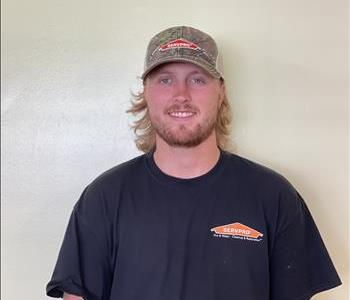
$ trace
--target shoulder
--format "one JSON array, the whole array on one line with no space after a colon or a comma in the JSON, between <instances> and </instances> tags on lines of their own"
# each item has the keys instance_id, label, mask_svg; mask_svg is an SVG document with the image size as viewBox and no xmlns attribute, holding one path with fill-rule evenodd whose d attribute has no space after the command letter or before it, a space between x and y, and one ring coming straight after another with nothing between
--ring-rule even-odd
<instances>
[{"instance_id":1,"label":"shoulder","mask_svg":"<svg viewBox=\"0 0 350 300\"><path fill-rule=\"evenodd\" d=\"M248 199L262 208L265 215L269 216L269 219L279 218L281 227L283 227L297 214L302 212L305 208L305 203L302 197L297 190L286 177L273 169L251 160L235 154L226 154L229 155L227 172L231 172L225 176L233 179L239 188L239 192Z\"/></svg>"},{"instance_id":2,"label":"shoulder","mask_svg":"<svg viewBox=\"0 0 350 300\"><path fill-rule=\"evenodd\" d=\"M233 177L238 179L241 184L246 184L252 186L252 185L256 188L261 188L268 189L292 191L294 189L292 185L288 179L283 175L275 170L262 164L237 154L225 152L226 159L227 171L231 173Z\"/></svg>"},{"instance_id":3,"label":"shoulder","mask_svg":"<svg viewBox=\"0 0 350 300\"><path fill-rule=\"evenodd\" d=\"M134 184L133 177L137 174L144 172L144 159L145 155L141 155L130 160L115 166L107 170L99 175L86 186L75 206L75 209L81 212L91 211L95 214L104 211L104 213L108 213L108 211L115 211L119 205L120 196L124 189Z\"/></svg>"},{"instance_id":4,"label":"shoulder","mask_svg":"<svg viewBox=\"0 0 350 300\"><path fill-rule=\"evenodd\" d=\"M132 176L134 176L139 173L144 171L144 165L145 153L132 159L117 165L105 171L99 175L89 184L88 188L93 189L95 188L100 189L107 189L110 187L115 187L130 180Z\"/></svg>"}]
</instances>

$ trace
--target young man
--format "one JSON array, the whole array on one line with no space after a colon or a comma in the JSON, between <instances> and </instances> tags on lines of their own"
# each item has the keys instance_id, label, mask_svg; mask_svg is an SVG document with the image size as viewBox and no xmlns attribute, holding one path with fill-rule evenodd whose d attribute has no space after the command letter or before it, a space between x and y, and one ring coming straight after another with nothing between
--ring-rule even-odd
<instances>
[{"instance_id":1,"label":"young man","mask_svg":"<svg viewBox=\"0 0 350 300\"><path fill-rule=\"evenodd\" d=\"M305 300L317 293L337 286L341 283L304 200L285 178L272 170L227 151L230 119L230 108L226 96L224 80L218 64L218 51L214 40L205 33L193 28L181 26L167 29L154 36L148 46L143 76L144 90L136 99L130 112L142 116L135 122L136 144L145 154L113 168L100 176L86 188L73 210L51 281L47 284L47 295L72 300L80 299L151 300Z\"/></svg>"}]
</instances>

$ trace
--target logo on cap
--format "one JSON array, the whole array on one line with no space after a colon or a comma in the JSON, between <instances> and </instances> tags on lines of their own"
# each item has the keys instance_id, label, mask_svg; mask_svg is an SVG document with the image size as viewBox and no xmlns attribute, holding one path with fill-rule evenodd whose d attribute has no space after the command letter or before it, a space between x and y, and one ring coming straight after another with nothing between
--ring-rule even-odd
<instances>
[{"instance_id":1,"label":"logo on cap","mask_svg":"<svg viewBox=\"0 0 350 300\"><path fill-rule=\"evenodd\" d=\"M249 240L260 241L262 236L264 235L260 232L254 229L240 223L236 222L237 223L233 223L216 227L212 228L211 231L214 232L214 236L217 237L229 237Z\"/></svg>"},{"instance_id":2,"label":"logo on cap","mask_svg":"<svg viewBox=\"0 0 350 300\"><path fill-rule=\"evenodd\" d=\"M181 39L176 39L169 42L160 46L159 49L160 51L164 51L175 48L186 48L196 50L200 49L201 48L197 45L184 39L180 38Z\"/></svg>"}]
</instances>

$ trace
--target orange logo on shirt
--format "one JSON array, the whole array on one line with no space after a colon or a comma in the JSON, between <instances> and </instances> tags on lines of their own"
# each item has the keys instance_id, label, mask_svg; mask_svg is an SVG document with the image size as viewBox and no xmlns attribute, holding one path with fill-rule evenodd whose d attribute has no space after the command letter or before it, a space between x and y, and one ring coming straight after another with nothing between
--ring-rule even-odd
<instances>
[{"instance_id":1,"label":"orange logo on shirt","mask_svg":"<svg viewBox=\"0 0 350 300\"><path fill-rule=\"evenodd\" d=\"M262 233L254 229L240 223L236 222L237 223L233 223L216 227L215 227L210 230L216 234L216 236L222 237L226 237L230 236L235 237L240 237L244 239L253 240L259 240L258 237L263 237Z\"/></svg>"}]
</instances>

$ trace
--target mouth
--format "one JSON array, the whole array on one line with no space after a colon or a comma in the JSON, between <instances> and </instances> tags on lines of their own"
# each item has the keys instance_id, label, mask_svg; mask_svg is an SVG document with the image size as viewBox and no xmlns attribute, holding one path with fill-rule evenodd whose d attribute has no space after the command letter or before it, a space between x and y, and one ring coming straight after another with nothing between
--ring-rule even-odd
<instances>
[{"instance_id":1,"label":"mouth","mask_svg":"<svg viewBox=\"0 0 350 300\"><path fill-rule=\"evenodd\" d=\"M183 118L181 119L188 118L192 117L196 115L196 113L192 111L172 111L168 113L171 117L178 118Z\"/></svg>"}]
</instances>

